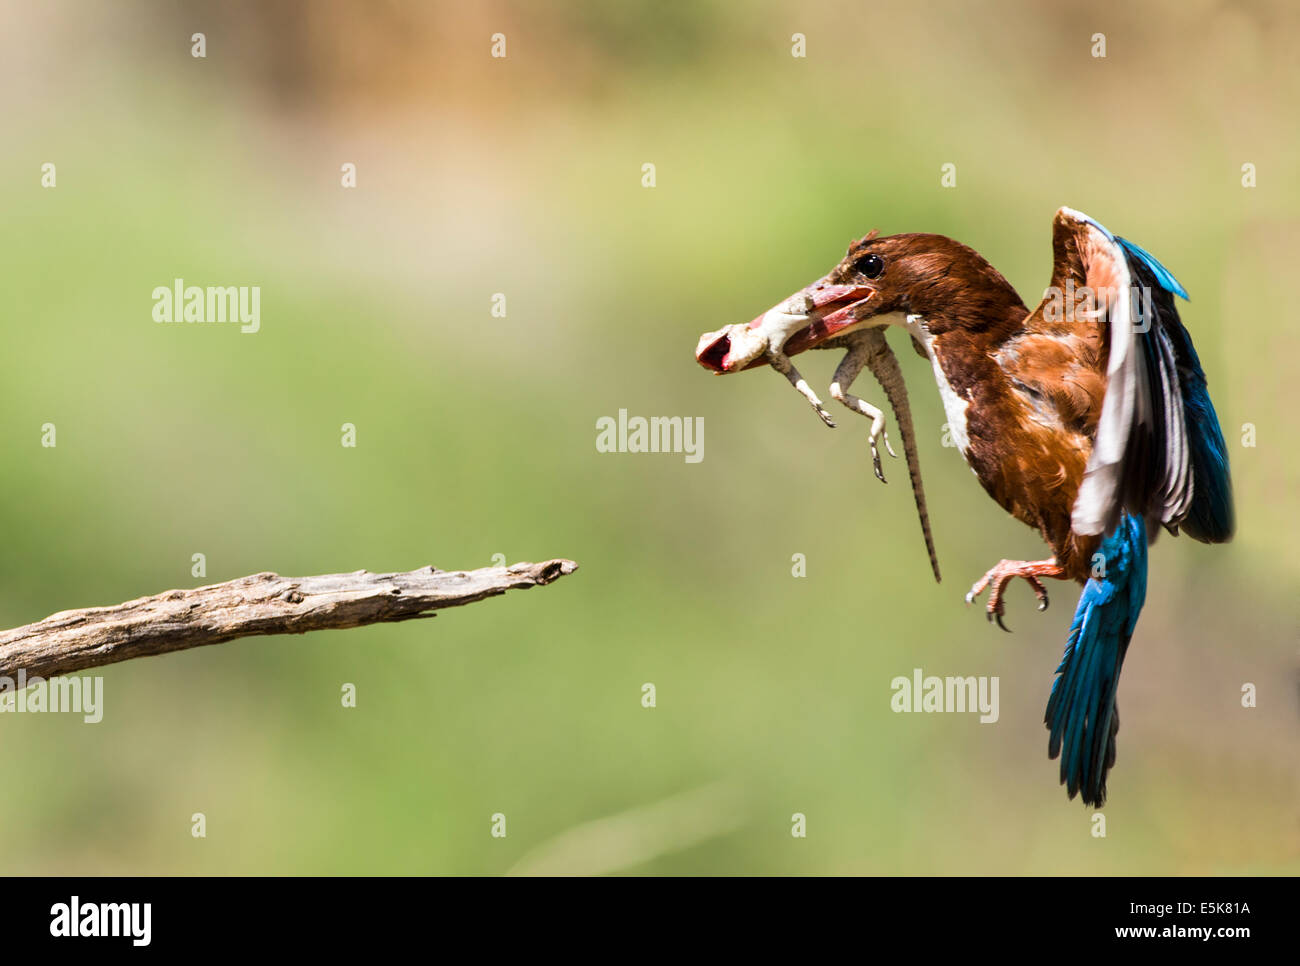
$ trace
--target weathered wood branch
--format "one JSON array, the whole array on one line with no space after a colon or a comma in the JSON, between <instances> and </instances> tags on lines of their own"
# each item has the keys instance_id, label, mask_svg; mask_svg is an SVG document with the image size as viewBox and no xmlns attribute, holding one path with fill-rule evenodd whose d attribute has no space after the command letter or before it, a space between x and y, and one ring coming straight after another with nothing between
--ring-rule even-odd
<instances>
[{"instance_id":1,"label":"weathered wood branch","mask_svg":"<svg viewBox=\"0 0 1300 966\"><path fill-rule=\"evenodd\" d=\"M45 678L140 657L220 643L242 637L345 628L430 617L439 609L467 604L512 590L548 584L578 568L572 560L555 560L465 571L442 571L429 567L405 573L374 574L366 571L304 577L286 577L267 572L204 587L166 592L112 606L63 611L29 625L0 632L0 676L15 678L21 668L28 678Z\"/></svg>"}]
</instances>

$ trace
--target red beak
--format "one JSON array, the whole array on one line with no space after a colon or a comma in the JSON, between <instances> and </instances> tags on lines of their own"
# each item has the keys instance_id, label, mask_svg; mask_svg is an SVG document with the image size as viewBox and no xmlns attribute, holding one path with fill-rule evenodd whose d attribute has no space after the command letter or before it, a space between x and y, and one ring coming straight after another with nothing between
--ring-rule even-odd
<instances>
[{"instance_id":1,"label":"red beak","mask_svg":"<svg viewBox=\"0 0 1300 966\"><path fill-rule=\"evenodd\" d=\"M840 334L863 321L857 309L875 294L875 290L865 286L832 283L823 277L757 317L746 326L732 325L702 336L696 351L696 358L700 365L717 373L739 371L767 364L765 352L770 345L780 348L789 356L808 350Z\"/></svg>"}]
</instances>

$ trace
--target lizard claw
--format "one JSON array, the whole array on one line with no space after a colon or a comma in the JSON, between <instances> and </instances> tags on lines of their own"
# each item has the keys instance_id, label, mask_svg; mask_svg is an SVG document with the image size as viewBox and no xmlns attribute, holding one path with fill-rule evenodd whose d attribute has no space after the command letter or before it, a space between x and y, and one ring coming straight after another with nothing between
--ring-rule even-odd
<instances>
[{"instance_id":1,"label":"lizard claw","mask_svg":"<svg viewBox=\"0 0 1300 966\"><path fill-rule=\"evenodd\" d=\"M871 440L870 447L872 457L874 474L879 481L883 483L888 483L883 473L882 460L874 440Z\"/></svg>"},{"instance_id":2,"label":"lizard claw","mask_svg":"<svg viewBox=\"0 0 1300 966\"><path fill-rule=\"evenodd\" d=\"M883 417L877 416L874 420L869 438L869 442L873 463L874 474L883 483L888 483L883 473L881 457L878 448L878 440L882 440L891 457L897 458L889 443L887 434L885 430Z\"/></svg>"}]
</instances>

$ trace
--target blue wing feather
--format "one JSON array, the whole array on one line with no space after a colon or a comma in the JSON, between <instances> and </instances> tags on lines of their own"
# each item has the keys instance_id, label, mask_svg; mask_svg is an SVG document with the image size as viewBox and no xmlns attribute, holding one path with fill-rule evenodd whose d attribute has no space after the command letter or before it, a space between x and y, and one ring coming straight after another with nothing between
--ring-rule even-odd
<instances>
[{"instance_id":1,"label":"blue wing feather","mask_svg":"<svg viewBox=\"0 0 1300 966\"><path fill-rule=\"evenodd\" d=\"M1122 237L1112 236L1129 254L1144 264L1151 272L1162 287L1185 300L1190 301L1188 294L1172 273L1151 254L1136 244Z\"/></svg>"},{"instance_id":2,"label":"blue wing feather","mask_svg":"<svg viewBox=\"0 0 1300 966\"><path fill-rule=\"evenodd\" d=\"M1230 540L1236 527L1227 448L1215 409L1209 395L1206 377L1189 333L1182 323L1170 293L1186 295L1171 274L1150 255L1126 240L1118 239L1133 254L1130 263L1136 281L1142 285L1154 281L1161 287L1152 294L1157 324L1173 348L1190 456L1193 484L1192 502L1185 516L1176 523L1192 538L1204 542L1216 543ZM1150 355L1149 334L1144 339L1144 350Z\"/></svg>"},{"instance_id":3,"label":"blue wing feather","mask_svg":"<svg viewBox=\"0 0 1300 966\"><path fill-rule=\"evenodd\" d=\"M1157 323L1173 347L1190 455L1193 486L1192 502L1184 518L1175 524L1194 539L1213 544L1231 539L1235 529L1235 516L1227 449L1215 408L1209 395L1206 377L1190 335L1181 322L1172 295L1189 300L1188 293L1171 272L1153 255L1132 241L1115 235L1095 220L1087 220L1125 250L1135 281L1146 286L1153 280L1158 287L1154 294ZM1150 332L1143 337L1142 344L1149 365L1159 366Z\"/></svg>"},{"instance_id":4,"label":"blue wing feather","mask_svg":"<svg viewBox=\"0 0 1300 966\"><path fill-rule=\"evenodd\" d=\"M1235 515L1227 448L1216 412L1209 395L1206 378L1190 336L1179 321L1168 328L1178 363L1181 392L1189 437L1194 478L1194 492L1192 504L1180 526L1188 535L1203 542L1218 543L1230 540L1235 530Z\"/></svg>"}]
</instances>

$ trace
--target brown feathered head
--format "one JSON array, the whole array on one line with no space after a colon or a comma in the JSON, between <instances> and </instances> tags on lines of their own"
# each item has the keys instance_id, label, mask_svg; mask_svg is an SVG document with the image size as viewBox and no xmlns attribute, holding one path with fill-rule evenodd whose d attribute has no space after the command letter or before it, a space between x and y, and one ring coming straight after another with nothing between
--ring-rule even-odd
<instances>
[{"instance_id":1,"label":"brown feathered head","mask_svg":"<svg viewBox=\"0 0 1300 966\"><path fill-rule=\"evenodd\" d=\"M879 237L875 231L850 245L845 257L829 272L744 326L734 325L702 336L695 355L701 366L722 374L763 365L766 350L781 348L788 357L818 347L853 330L896 323L913 314L925 317L936 334L954 326L976 330L1006 318L1008 309L1025 310L1019 297L1005 278L974 250L943 235L915 233Z\"/></svg>"}]
</instances>

